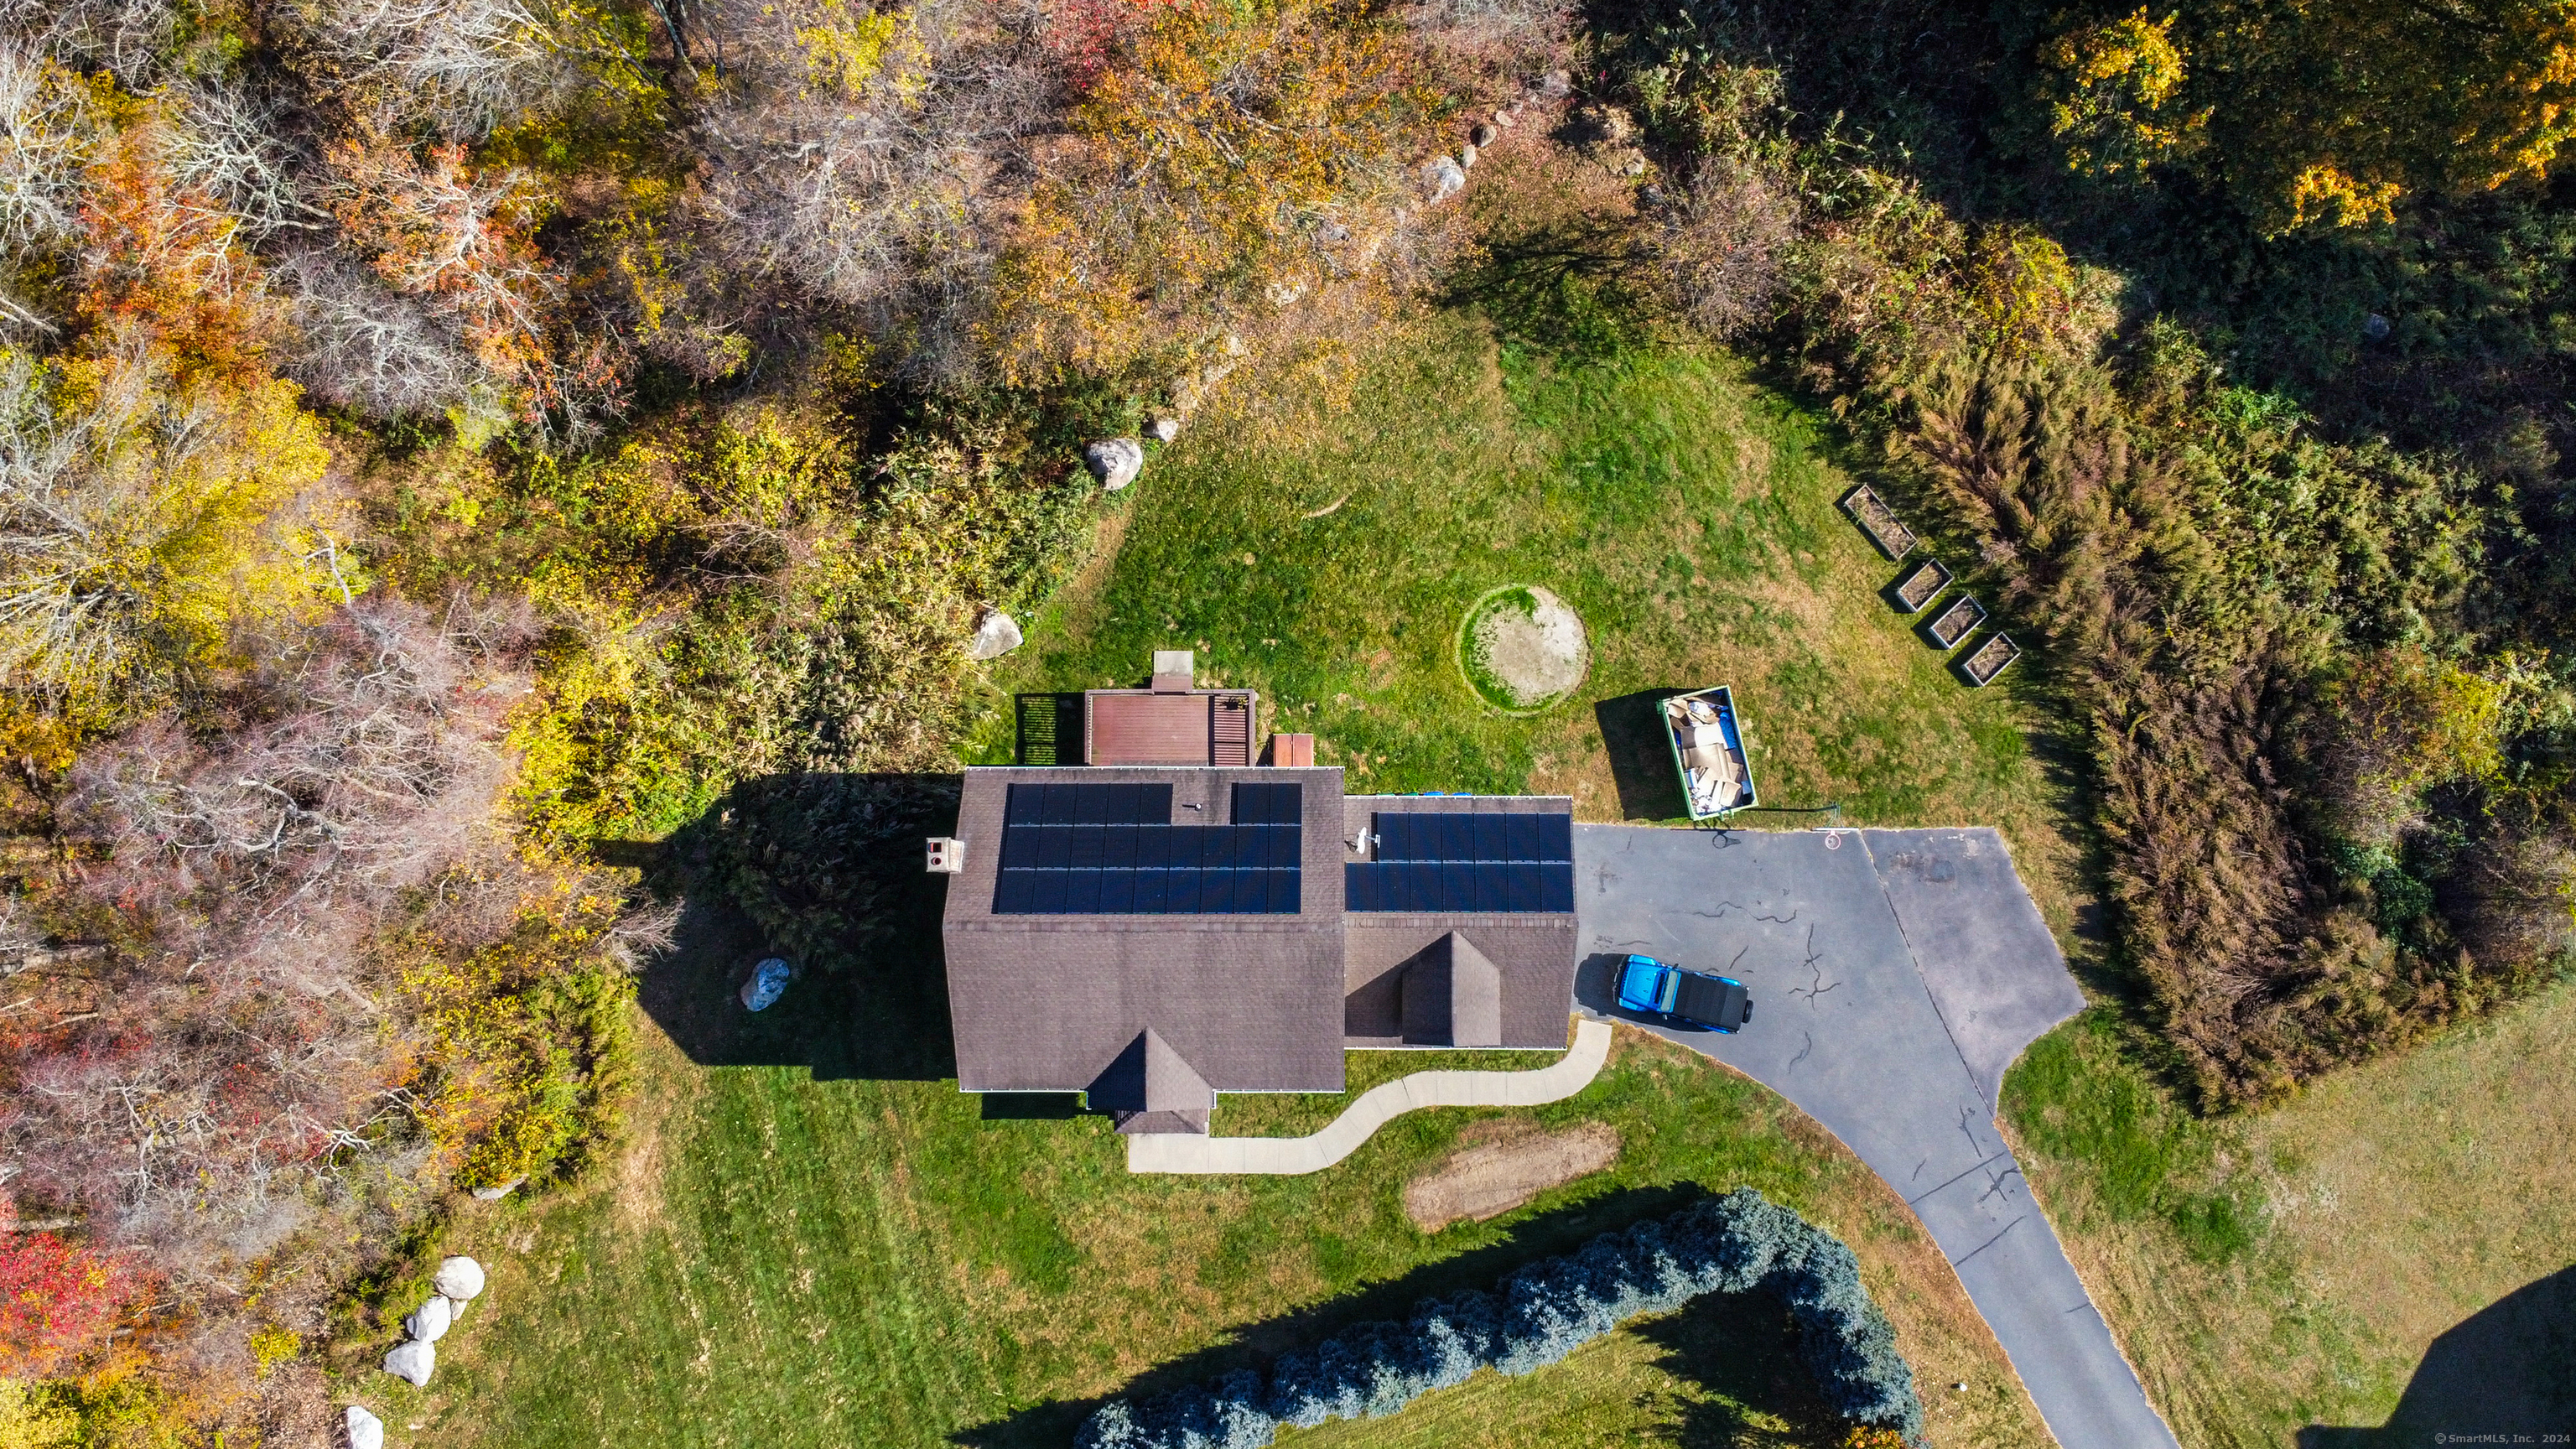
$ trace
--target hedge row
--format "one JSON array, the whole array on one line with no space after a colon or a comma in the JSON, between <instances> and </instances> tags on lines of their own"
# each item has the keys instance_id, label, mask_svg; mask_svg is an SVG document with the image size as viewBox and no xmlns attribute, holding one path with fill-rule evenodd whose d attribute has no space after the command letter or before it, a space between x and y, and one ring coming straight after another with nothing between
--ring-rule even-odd
<instances>
[{"instance_id":1,"label":"hedge row","mask_svg":"<svg viewBox=\"0 0 2576 1449\"><path fill-rule=\"evenodd\" d=\"M1077 1449L1255 1449L1272 1444L1278 1429L1392 1414L1423 1393L1460 1383L1484 1366L1515 1376L1555 1362L1631 1317L1671 1310L1704 1293L1767 1289L1783 1299L1800 1330L1802 1352L1832 1407L1854 1421L1894 1428L1919 1443L1924 1413L1888 1322L1868 1296L1849 1247L1748 1187L1666 1218L1597 1238L1573 1255L1536 1262L1513 1273L1492 1293L1472 1291L1422 1302L1410 1321L1364 1323L1313 1349L1280 1357L1268 1376L1246 1369L1147 1403L1113 1399L1084 1424Z\"/></svg>"}]
</instances>

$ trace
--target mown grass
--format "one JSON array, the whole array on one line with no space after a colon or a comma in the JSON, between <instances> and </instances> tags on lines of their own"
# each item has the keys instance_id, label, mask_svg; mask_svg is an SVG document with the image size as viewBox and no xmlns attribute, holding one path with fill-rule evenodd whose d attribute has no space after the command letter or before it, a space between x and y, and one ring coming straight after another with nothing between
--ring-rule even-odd
<instances>
[{"instance_id":1,"label":"mown grass","mask_svg":"<svg viewBox=\"0 0 2576 1449\"><path fill-rule=\"evenodd\" d=\"M2576 1264L2576 1162L2566 1150L2576 1112L2576 982L2567 982L2490 1019L2455 1030L2410 1053L2335 1074L2281 1107L2253 1117L2212 1121L2188 1117L2134 1061L2107 1015L2084 1017L2037 1043L2006 1079L2006 1109L2026 1171L2094 1297L2187 1446L2283 1446L2309 1426L2378 1428L2397 1410L2434 1339L2506 1295ZM2499 1383L2555 1373L2560 1394L2576 1402L2576 1365L2535 1359L2487 1366ZM2421 1443L2459 1423L2413 1423L2387 1442ZM2452 1402L2478 1385L2432 1385Z\"/></svg>"},{"instance_id":2,"label":"mown grass","mask_svg":"<svg viewBox=\"0 0 2576 1449\"><path fill-rule=\"evenodd\" d=\"M1643 346L1580 360L1498 337L1472 312L1443 312L1365 351L1338 410L1297 399L1245 400L1197 420L1178 443L1157 453L1111 527L1116 548L1029 625L1030 644L1002 661L971 759L1007 762L1015 744L1007 694L1134 684L1157 648L1195 648L1203 676L1263 693L1266 727L1315 733L1319 762L1345 765L1352 790L1570 793L1584 818L1678 820L1683 807L1646 693L1733 684L1766 804L1840 807L1844 823L2000 825L2061 926L2072 918L2073 856L2058 820L2067 784L2047 765L2046 713L2015 673L1985 691L1969 689L1880 595L1897 574L1835 507L1852 481L1829 460L1825 424L1748 381L1736 360L1708 351ZM1590 676L1566 702L1522 718L1484 704L1454 658L1461 617L1490 589L1544 585L1579 610L1593 648ZM1799 826L1826 817L1755 813L1739 823Z\"/></svg>"},{"instance_id":3,"label":"mown grass","mask_svg":"<svg viewBox=\"0 0 2576 1449\"><path fill-rule=\"evenodd\" d=\"M656 1103L621 1174L549 1205L475 1207L447 1244L492 1265L492 1289L443 1345L437 1379L421 1394L376 1374L346 1386L386 1411L395 1444L590 1445L1061 1445L1094 1399L1137 1381L1166 1385L1254 1362L1359 1318L1402 1314L1418 1296L1474 1285L1639 1217L1670 1212L1693 1191L1751 1183L1849 1238L1926 1384L1969 1381L1970 1393L1928 1393L1944 1443L2043 1443L2008 1368L1903 1205L1847 1153L1766 1090L1654 1038L1625 1037L1601 1080L1579 1097L1525 1114L1540 1123L1609 1122L1625 1144L1616 1165L1496 1220L1423 1235L1401 1215L1401 1185L1452 1151L1462 1127L1495 1111L1435 1111L1403 1117L1333 1172L1258 1181L1129 1176L1106 1120L988 1121L945 1081L819 1081L801 1066L698 1068L658 1035L649 1054ZM1390 1424L1311 1436L1312 1442L1562 1443L1551 1424L1655 1434L1730 1425L1691 1442L1826 1446L1841 1432L1790 1368L1778 1305L1756 1297L1647 1323L1529 1380L1477 1380ZM808 1031L831 1030L836 1001L816 994Z\"/></svg>"}]
</instances>

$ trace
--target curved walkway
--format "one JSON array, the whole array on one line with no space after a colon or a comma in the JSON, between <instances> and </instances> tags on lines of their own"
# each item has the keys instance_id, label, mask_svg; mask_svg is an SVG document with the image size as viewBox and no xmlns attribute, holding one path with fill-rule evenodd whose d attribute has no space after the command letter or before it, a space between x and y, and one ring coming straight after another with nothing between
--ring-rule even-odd
<instances>
[{"instance_id":1,"label":"curved walkway","mask_svg":"<svg viewBox=\"0 0 2576 1449\"><path fill-rule=\"evenodd\" d=\"M1208 1137L1191 1134L1141 1134L1127 1138L1129 1171L1147 1173L1296 1175L1320 1170L1341 1161L1389 1121L1406 1112L1431 1107L1534 1106L1573 1096L1591 1083L1605 1063L1614 1032L1606 1022L1586 1019L1577 1021L1572 1048L1548 1068L1517 1072L1437 1071L1414 1073L1367 1091L1322 1131L1302 1138Z\"/></svg>"}]
</instances>

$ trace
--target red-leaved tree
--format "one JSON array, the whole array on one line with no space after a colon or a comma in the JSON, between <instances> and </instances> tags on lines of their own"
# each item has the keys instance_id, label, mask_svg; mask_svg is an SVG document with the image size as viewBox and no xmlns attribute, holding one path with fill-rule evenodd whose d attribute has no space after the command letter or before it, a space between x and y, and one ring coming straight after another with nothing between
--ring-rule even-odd
<instances>
[{"instance_id":1,"label":"red-leaved tree","mask_svg":"<svg viewBox=\"0 0 2576 1449\"><path fill-rule=\"evenodd\" d=\"M103 1338L140 1286L128 1260L119 1255L97 1252L66 1241L51 1231L13 1231L14 1208L7 1196L0 1196L0 1377L37 1378L56 1373L74 1357Z\"/></svg>"}]
</instances>

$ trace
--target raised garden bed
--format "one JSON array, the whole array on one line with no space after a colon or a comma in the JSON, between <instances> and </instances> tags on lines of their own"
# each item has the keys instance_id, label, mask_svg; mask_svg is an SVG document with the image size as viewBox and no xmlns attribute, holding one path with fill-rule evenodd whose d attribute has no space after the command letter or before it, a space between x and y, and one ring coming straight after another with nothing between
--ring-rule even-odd
<instances>
[{"instance_id":1,"label":"raised garden bed","mask_svg":"<svg viewBox=\"0 0 2576 1449\"><path fill-rule=\"evenodd\" d=\"M1855 488L1842 499L1842 506L1883 553L1892 560L1900 559L1915 546L1918 540L1897 518L1893 511L1866 484Z\"/></svg>"},{"instance_id":2,"label":"raised garden bed","mask_svg":"<svg viewBox=\"0 0 2576 1449\"><path fill-rule=\"evenodd\" d=\"M1932 622L1929 628L1930 638L1942 649L1954 648L1984 620L1985 610L1972 596L1962 594Z\"/></svg>"},{"instance_id":3,"label":"raised garden bed","mask_svg":"<svg viewBox=\"0 0 2576 1449\"><path fill-rule=\"evenodd\" d=\"M1927 558L1917 565L1896 587L1895 596L1902 612L1909 615L1920 612L1953 578L1953 572L1939 561Z\"/></svg>"},{"instance_id":4,"label":"raised garden bed","mask_svg":"<svg viewBox=\"0 0 2576 1449\"><path fill-rule=\"evenodd\" d=\"M1991 636L1963 662L1962 668L1972 686L1983 687L1988 684L2018 657L2019 650L2006 635L1998 633Z\"/></svg>"}]
</instances>

